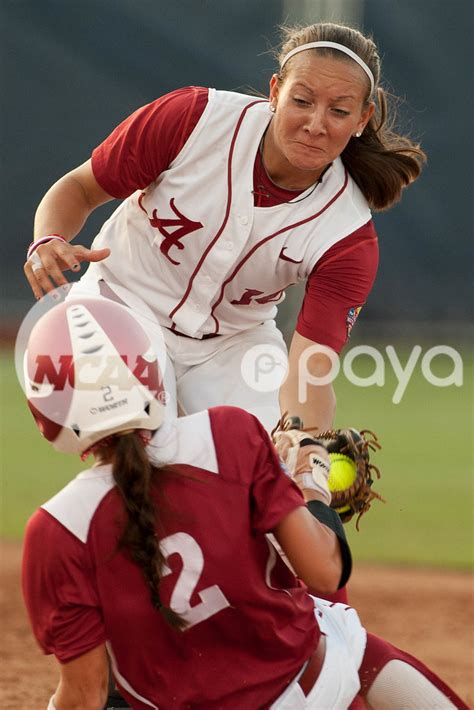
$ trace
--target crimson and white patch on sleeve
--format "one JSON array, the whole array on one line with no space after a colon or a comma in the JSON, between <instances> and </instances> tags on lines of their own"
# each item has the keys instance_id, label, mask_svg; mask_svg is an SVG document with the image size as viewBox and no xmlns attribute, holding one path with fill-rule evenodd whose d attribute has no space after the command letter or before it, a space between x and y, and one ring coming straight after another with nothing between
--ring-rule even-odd
<instances>
[{"instance_id":1,"label":"crimson and white patch on sleeve","mask_svg":"<svg viewBox=\"0 0 474 710\"><path fill-rule=\"evenodd\" d=\"M353 327L362 308L362 306L359 306L350 308L347 314L346 320L347 332L348 338Z\"/></svg>"}]
</instances>

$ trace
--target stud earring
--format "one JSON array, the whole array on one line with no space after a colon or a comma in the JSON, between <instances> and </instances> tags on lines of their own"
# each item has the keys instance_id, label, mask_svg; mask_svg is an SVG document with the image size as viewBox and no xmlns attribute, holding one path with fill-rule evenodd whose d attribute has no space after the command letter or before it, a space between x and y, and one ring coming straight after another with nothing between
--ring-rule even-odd
<instances>
[{"instance_id":1,"label":"stud earring","mask_svg":"<svg viewBox=\"0 0 474 710\"><path fill-rule=\"evenodd\" d=\"M272 113L275 113L276 109L276 107L272 104L270 104L269 108Z\"/></svg>"},{"instance_id":2,"label":"stud earring","mask_svg":"<svg viewBox=\"0 0 474 710\"><path fill-rule=\"evenodd\" d=\"M360 138L362 134L362 131L358 131L355 135L355 137Z\"/></svg>"}]
</instances>

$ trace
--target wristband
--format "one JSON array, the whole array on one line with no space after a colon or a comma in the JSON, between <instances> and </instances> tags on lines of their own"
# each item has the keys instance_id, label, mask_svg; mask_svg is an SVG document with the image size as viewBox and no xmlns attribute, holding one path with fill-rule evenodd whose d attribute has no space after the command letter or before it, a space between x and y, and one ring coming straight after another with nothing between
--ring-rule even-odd
<instances>
[{"instance_id":1,"label":"wristband","mask_svg":"<svg viewBox=\"0 0 474 710\"><path fill-rule=\"evenodd\" d=\"M63 242L68 242L65 238L58 234L50 234L30 243L27 253L27 259L32 255L39 246L53 240L59 240Z\"/></svg>"}]
</instances>

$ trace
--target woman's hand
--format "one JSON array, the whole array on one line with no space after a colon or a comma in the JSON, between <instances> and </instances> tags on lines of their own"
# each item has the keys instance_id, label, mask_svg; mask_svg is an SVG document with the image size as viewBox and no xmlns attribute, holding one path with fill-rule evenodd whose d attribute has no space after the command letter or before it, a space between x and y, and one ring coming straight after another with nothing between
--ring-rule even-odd
<instances>
[{"instance_id":1,"label":"woman's hand","mask_svg":"<svg viewBox=\"0 0 474 710\"><path fill-rule=\"evenodd\" d=\"M92 250L80 245L74 245L70 243L80 231L90 215L96 208L114 199L99 184L95 178L90 159L61 178L50 188L41 201L36 212L34 230L35 240L45 240L33 252L24 265L24 272L37 300L55 288L68 283L62 271L71 270L78 273L81 262L98 262L110 256L110 250L106 248ZM53 237L49 242L44 239L49 236Z\"/></svg>"},{"instance_id":2,"label":"woman's hand","mask_svg":"<svg viewBox=\"0 0 474 710\"><path fill-rule=\"evenodd\" d=\"M89 249L81 245L74 245L59 239L54 239L49 242L39 245L24 264L24 272L36 298L40 299L43 295L68 282L62 272L70 270L76 273L80 270L80 263L85 262L98 262L110 256L110 249L106 248L100 249Z\"/></svg>"},{"instance_id":3,"label":"woman's hand","mask_svg":"<svg viewBox=\"0 0 474 710\"><path fill-rule=\"evenodd\" d=\"M291 427L289 420L282 420L281 426L272 432L272 437L275 448L279 456L292 479L300 489L306 502L310 500L318 500L329 506L331 502L331 494L329 490L328 481L330 470L330 462L329 455L324 445L316 439L312 438L305 430Z\"/></svg>"}]
</instances>

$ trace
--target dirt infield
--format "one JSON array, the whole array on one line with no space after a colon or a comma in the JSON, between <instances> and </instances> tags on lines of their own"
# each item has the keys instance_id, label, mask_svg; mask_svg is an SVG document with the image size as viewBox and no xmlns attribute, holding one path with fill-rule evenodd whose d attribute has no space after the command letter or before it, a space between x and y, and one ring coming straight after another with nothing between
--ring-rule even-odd
<instances>
[{"instance_id":1,"label":"dirt infield","mask_svg":"<svg viewBox=\"0 0 474 710\"><path fill-rule=\"evenodd\" d=\"M425 662L457 691L470 706L474 706L474 612L472 578L466 574L441 571L357 565L351 581L350 590L351 603L358 609L362 620L369 630L383 636ZM20 555L20 544L2 542L0 546L2 583L0 609L2 626L1 663L3 669L0 691L0 710L44 710L56 684L57 672L54 658L42 656L31 635L22 604L19 587Z\"/></svg>"}]
</instances>

